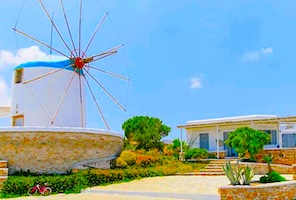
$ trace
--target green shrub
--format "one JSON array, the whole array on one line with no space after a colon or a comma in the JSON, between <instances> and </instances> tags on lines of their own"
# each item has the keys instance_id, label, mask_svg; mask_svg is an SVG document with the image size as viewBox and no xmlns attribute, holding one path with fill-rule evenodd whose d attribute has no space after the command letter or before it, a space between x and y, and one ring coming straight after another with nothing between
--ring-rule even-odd
<instances>
[{"instance_id":1,"label":"green shrub","mask_svg":"<svg viewBox=\"0 0 296 200\"><path fill-rule=\"evenodd\" d=\"M125 160L121 157L120 157L116 159L116 167L121 168L126 168L128 165L126 161L123 161Z\"/></svg>"},{"instance_id":2,"label":"green shrub","mask_svg":"<svg viewBox=\"0 0 296 200\"><path fill-rule=\"evenodd\" d=\"M191 148L193 149L188 149L190 150L186 151L185 156L185 160L193 159L197 159L198 160L203 158L207 158L208 156L208 151L206 149L200 148Z\"/></svg>"},{"instance_id":3,"label":"green shrub","mask_svg":"<svg viewBox=\"0 0 296 200\"><path fill-rule=\"evenodd\" d=\"M126 151L122 151L120 155L121 158L129 165L134 165L136 162L137 156L134 152L130 151L128 151L124 150Z\"/></svg>"},{"instance_id":4,"label":"green shrub","mask_svg":"<svg viewBox=\"0 0 296 200\"><path fill-rule=\"evenodd\" d=\"M137 157L136 164L138 166L145 167L150 166L157 161L156 160L154 157L155 156L149 155L140 155Z\"/></svg>"},{"instance_id":5,"label":"green shrub","mask_svg":"<svg viewBox=\"0 0 296 200\"><path fill-rule=\"evenodd\" d=\"M273 172L267 173L267 175L260 177L260 180L258 180L262 183L268 183L277 182L286 181L286 179L277 172L275 171L271 171Z\"/></svg>"}]
</instances>

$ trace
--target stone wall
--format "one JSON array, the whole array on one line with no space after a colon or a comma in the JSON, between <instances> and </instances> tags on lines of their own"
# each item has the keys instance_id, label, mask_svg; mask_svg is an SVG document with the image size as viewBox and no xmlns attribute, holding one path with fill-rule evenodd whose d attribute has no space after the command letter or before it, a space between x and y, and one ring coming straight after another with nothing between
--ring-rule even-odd
<instances>
[{"instance_id":1,"label":"stone wall","mask_svg":"<svg viewBox=\"0 0 296 200\"><path fill-rule=\"evenodd\" d=\"M238 200L247 199L264 200L268 199L281 200L291 200L296 198L296 181L285 181L287 182L273 183L269 183L256 186L227 186L219 187L219 191L221 200Z\"/></svg>"},{"instance_id":2,"label":"stone wall","mask_svg":"<svg viewBox=\"0 0 296 200\"><path fill-rule=\"evenodd\" d=\"M17 170L30 170L31 172L50 173L64 173L70 170L72 166L76 163L88 160L110 157L118 154L121 152L123 145L123 139L121 136L103 133L96 133L83 131L79 132L70 132L32 131L20 131L2 132L0 128L0 139L1 143L0 148L0 159L8 160L9 173L12 173Z\"/></svg>"},{"instance_id":3,"label":"stone wall","mask_svg":"<svg viewBox=\"0 0 296 200\"><path fill-rule=\"evenodd\" d=\"M289 165L296 164L296 148L292 148L290 149L267 149L262 151L256 155L256 160L259 162L263 162L263 157L264 155L268 155L269 153L273 155L275 159L273 163L276 164L280 164Z\"/></svg>"},{"instance_id":4,"label":"stone wall","mask_svg":"<svg viewBox=\"0 0 296 200\"><path fill-rule=\"evenodd\" d=\"M248 166L254 169L256 175L265 175L268 171L268 165L265 163L253 163L239 162L239 167L244 167ZM271 164L272 170L274 170L281 174L294 174L294 170L292 166L283 165L275 164ZM231 165L234 166L236 162L232 162Z\"/></svg>"}]
</instances>

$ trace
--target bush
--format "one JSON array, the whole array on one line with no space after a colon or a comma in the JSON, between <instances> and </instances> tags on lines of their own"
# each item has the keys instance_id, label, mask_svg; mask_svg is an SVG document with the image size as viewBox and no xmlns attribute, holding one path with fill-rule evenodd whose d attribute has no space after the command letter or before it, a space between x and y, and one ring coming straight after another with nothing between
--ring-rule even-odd
<instances>
[{"instance_id":1,"label":"bush","mask_svg":"<svg viewBox=\"0 0 296 200\"><path fill-rule=\"evenodd\" d=\"M128 165L126 161L123 161L125 160L121 157L120 157L116 159L116 167L121 168L126 168Z\"/></svg>"},{"instance_id":2,"label":"bush","mask_svg":"<svg viewBox=\"0 0 296 200\"><path fill-rule=\"evenodd\" d=\"M260 177L260 183L268 183L277 182L286 181L286 179L277 172L276 171L272 171L272 172L266 174L268 175Z\"/></svg>"},{"instance_id":3,"label":"bush","mask_svg":"<svg viewBox=\"0 0 296 200\"><path fill-rule=\"evenodd\" d=\"M194 148L192 149L188 149L190 150L186 151L185 156L185 160L193 159L197 159L198 160L203 158L207 158L208 157L208 153L206 149L200 148Z\"/></svg>"},{"instance_id":4,"label":"bush","mask_svg":"<svg viewBox=\"0 0 296 200\"><path fill-rule=\"evenodd\" d=\"M150 155L139 155L136 161L136 165L139 166L144 167L151 166L154 162L155 164L156 160L154 156Z\"/></svg>"},{"instance_id":5,"label":"bush","mask_svg":"<svg viewBox=\"0 0 296 200\"><path fill-rule=\"evenodd\" d=\"M160 166L152 168L126 169L106 170L96 169L86 170L82 170L76 173L68 175L55 175L27 176L10 176L4 183L2 188L1 193L5 195L27 195L27 190L37 184L42 184L47 183L54 193L79 193L83 189L89 187L98 186L103 184L126 180L130 180L137 179L143 177L151 177L167 175L172 175L178 171L178 165L170 166Z\"/></svg>"},{"instance_id":6,"label":"bush","mask_svg":"<svg viewBox=\"0 0 296 200\"><path fill-rule=\"evenodd\" d=\"M137 157L135 153L131 151L125 151L127 150L123 151L122 151L120 155L121 158L129 165L134 165L136 162Z\"/></svg>"}]
</instances>

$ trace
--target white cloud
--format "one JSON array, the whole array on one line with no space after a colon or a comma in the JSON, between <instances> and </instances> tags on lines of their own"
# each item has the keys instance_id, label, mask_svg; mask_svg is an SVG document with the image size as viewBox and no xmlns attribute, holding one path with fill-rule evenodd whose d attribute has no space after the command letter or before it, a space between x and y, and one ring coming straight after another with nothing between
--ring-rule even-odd
<instances>
[{"instance_id":1,"label":"white cloud","mask_svg":"<svg viewBox=\"0 0 296 200\"><path fill-rule=\"evenodd\" d=\"M47 55L46 53L42 52L38 46L33 46L26 48L22 48L18 50L16 54L13 53L9 51L3 50L0 51L0 69L6 67L19 65L21 63L32 61L46 61L55 60L53 61L61 60L65 59L65 57L54 55Z\"/></svg>"},{"instance_id":2,"label":"white cloud","mask_svg":"<svg viewBox=\"0 0 296 200\"><path fill-rule=\"evenodd\" d=\"M242 59L245 61L254 61L259 59L263 56L268 55L273 53L273 49L270 47L266 48L263 48L260 50L255 51L251 52L249 52L243 55Z\"/></svg>"},{"instance_id":3,"label":"white cloud","mask_svg":"<svg viewBox=\"0 0 296 200\"><path fill-rule=\"evenodd\" d=\"M3 77L0 76L0 106L5 106L10 105L10 100L9 91L6 83L3 78Z\"/></svg>"},{"instance_id":4,"label":"white cloud","mask_svg":"<svg viewBox=\"0 0 296 200\"><path fill-rule=\"evenodd\" d=\"M200 89L202 86L202 80L203 79L199 78L193 77L195 78L191 78L190 83L190 88L195 89Z\"/></svg>"}]
</instances>

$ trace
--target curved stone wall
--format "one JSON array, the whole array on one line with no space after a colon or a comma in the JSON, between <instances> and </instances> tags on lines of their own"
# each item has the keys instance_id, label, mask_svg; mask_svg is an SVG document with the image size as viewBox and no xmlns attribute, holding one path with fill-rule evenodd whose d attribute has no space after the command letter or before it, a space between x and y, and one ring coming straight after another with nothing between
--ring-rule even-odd
<instances>
[{"instance_id":1,"label":"curved stone wall","mask_svg":"<svg viewBox=\"0 0 296 200\"><path fill-rule=\"evenodd\" d=\"M109 157L117 155L121 152L123 145L123 136L118 134L101 130L83 129L48 128L0 128L0 160L8 160L9 173L12 173L17 170L30 170L31 172L48 173L64 173L70 170L74 164L82 161Z\"/></svg>"}]
</instances>

